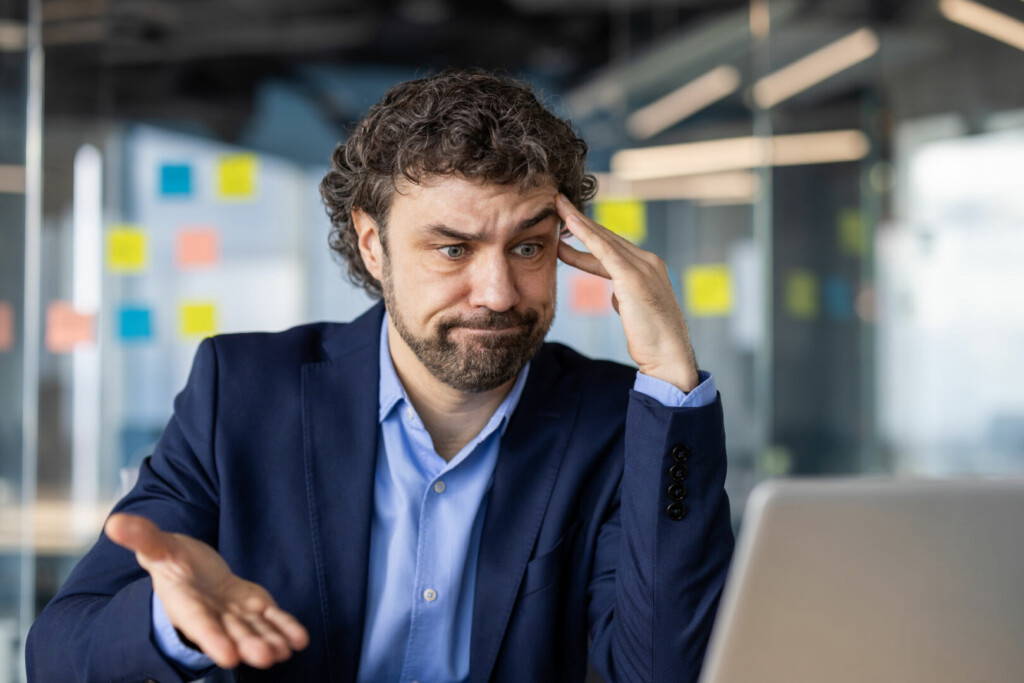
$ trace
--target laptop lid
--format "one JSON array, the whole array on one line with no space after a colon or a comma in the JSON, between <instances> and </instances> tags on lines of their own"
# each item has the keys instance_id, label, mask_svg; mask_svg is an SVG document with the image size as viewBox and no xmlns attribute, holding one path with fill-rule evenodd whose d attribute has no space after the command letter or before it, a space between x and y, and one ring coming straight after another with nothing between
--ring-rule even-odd
<instances>
[{"instance_id":1,"label":"laptop lid","mask_svg":"<svg viewBox=\"0 0 1024 683\"><path fill-rule=\"evenodd\" d=\"M749 499L747 513L705 661L701 683L857 683L887 681L913 683L1024 681L1024 480L914 480L846 479L842 480L777 480L758 485Z\"/></svg>"}]
</instances>

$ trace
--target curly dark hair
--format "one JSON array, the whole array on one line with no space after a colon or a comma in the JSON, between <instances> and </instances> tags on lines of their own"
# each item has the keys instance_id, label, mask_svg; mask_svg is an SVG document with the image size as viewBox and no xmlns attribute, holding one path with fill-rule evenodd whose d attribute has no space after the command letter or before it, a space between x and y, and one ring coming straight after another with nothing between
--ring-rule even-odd
<instances>
[{"instance_id":1,"label":"curly dark hair","mask_svg":"<svg viewBox=\"0 0 1024 683\"><path fill-rule=\"evenodd\" d=\"M368 272L361 258L350 213L357 207L366 212L380 227L382 243L386 250L386 224L396 182L402 177L415 184L429 176L455 174L496 184L516 184L524 190L550 181L580 209L598 190L595 176L584 171L587 144L575 134L569 122L554 115L540 103L529 85L506 76L476 69L450 69L430 77L404 82L392 87L355 127L348 139L337 146L332 155L332 163L319 188L332 225L328 240L330 248L345 260L350 280L376 298L382 296L381 284Z\"/></svg>"}]
</instances>

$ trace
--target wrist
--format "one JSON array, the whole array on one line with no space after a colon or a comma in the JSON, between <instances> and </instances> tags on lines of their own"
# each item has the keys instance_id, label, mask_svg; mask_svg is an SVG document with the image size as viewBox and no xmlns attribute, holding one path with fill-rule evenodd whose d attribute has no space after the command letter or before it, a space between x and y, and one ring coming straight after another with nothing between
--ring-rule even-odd
<instances>
[{"instance_id":1,"label":"wrist","mask_svg":"<svg viewBox=\"0 0 1024 683\"><path fill-rule=\"evenodd\" d=\"M693 391L700 383L698 371L694 365L687 364L675 367L657 366L640 367L639 371L645 375L670 383L685 393Z\"/></svg>"}]
</instances>

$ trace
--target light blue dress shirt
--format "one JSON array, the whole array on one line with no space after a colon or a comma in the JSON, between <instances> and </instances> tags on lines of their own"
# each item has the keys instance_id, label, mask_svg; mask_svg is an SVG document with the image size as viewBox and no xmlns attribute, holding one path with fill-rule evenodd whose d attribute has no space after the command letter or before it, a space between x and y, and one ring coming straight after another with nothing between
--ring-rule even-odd
<instances>
[{"instance_id":1,"label":"light blue dress shirt","mask_svg":"<svg viewBox=\"0 0 1024 683\"><path fill-rule=\"evenodd\" d=\"M438 455L394 368L388 345L387 317L385 313L380 340L379 429L364 636L357 680L361 683L455 682L468 680L477 562L483 518L502 436L520 398L531 364L524 366L511 390L480 432L448 462ZM667 382L637 372L634 388L671 407L698 407L714 402L717 391L711 374L701 370L699 385L688 394ZM167 657L196 672L213 665L208 657L182 644L154 593L152 601L154 635L158 646Z\"/></svg>"}]
</instances>

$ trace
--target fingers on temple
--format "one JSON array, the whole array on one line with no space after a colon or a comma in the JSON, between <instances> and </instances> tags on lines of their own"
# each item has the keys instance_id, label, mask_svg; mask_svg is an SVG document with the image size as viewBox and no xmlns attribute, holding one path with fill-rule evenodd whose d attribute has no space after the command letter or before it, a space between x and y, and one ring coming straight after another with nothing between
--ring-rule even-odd
<instances>
[{"instance_id":1,"label":"fingers on temple","mask_svg":"<svg viewBox=\"0 0 1024 683\"><path fill-rule=\"evenodd\" d=\"M596 275L606 278L610 278L608 271L594 255L589 253L578 250L562 241L559 246L559 257L564 261L570 265L590 273Z\"/></svg>"},{"instance_id":2,"label":"fingers on temple","mask_svg":"<svg viewBox=\"0 0 1024 683\"><path fill-rule=\"evenodd\" d=\"M613 241L591 228L585 228L576 223L570 230L580 239L589 251L601 264L613 279L618 277L626 272L635 265L634 260L625 247ZM603 232L614 235L602 227ZM577 221L569 221L570 225Z\"/></svg>"},{"instance_id":3,"label":"fingers on temple","mask_svg":"<svg viewBox=\"0 0 1024 683\"><path fill-rule=\"evenodd\" d=\"M563 196L563 209L566 219L566 225L572 232L572 227L577 227L583 231L608 243L626 247L633 246L631 242L604 226L585 215ZM583 236L577 235L582 240ZM574 222L574 226L569 225Z\"/></svg>"}]
</instances>

